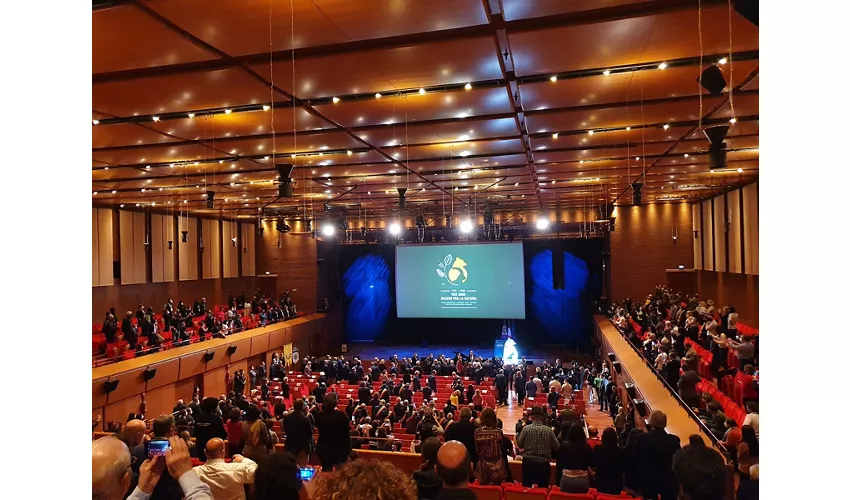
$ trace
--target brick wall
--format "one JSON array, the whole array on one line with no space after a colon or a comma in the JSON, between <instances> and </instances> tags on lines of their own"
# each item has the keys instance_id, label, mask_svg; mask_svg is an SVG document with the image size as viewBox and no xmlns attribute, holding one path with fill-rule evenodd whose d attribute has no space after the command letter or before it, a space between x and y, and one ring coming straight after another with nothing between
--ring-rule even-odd
<instances>
[{"instance_id":1,"label":"brick wall","mask_svg":"<svg viewBox=\"0 0 850 500\"><path fill-rule=\"evenodd\" d=\"M317 312L316 291L318 276L316 240L308 233L304 232L300 222L289 222L293 232L280 234L274 229L274 220L263 221L263 234L257 238L256 272L259 277L267 272L277 275L276 291L277 295L288 288L299 311L308 313ZM280 235L280 248L278 246Z\"/></svg>"},{"instance_id":2,"label":"brick wall","mask_svg":"<svg viewBox=\"0 0 850 500\"><path fill-rule=\"evenodd\" d=\"M692 216L691 205L684 203L669 203L665 204L650 204L637 207L624 206L616 208L616 229L611 235L611 299L621 300L627 297L637 298L642 297L653 290L656 285L667 283L665 269L674 269L681 265L691 269L694 263L693 248ZM678 231L677 240L673 240L674 229Z\"/></svg>"}]
</instances>

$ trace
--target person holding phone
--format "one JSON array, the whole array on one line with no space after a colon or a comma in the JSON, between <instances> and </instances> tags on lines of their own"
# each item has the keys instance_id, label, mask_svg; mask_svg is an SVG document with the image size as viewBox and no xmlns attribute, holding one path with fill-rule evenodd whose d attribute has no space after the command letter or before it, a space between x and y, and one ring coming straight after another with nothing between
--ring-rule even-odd
<instances>
[{"instance_id":1,"label":"person holding phone","mask_svg":"<svg viewBox=\"0 0 850 500\"><path fill-rule=\"evenodd\" d=\"M140 464L147 460L160 456L164 457L166 452L169 448L169 438L176 436L176 429L172 415L159 415L153 422L152 427L153 435L151 439L138 445L132 450L132 454L136 457L136 463ZM154 498L180 498L182 495L182 491L178 483L167 471L163 471L155 487L153 494Z\"/></svg>"},{"instance_id":2,"label":"person holding phone","mask_svg":"<svg viewBox=\"0 0 850 500\"><path fill-rule=\"evenodd\" d=\"M230 463L223 461L226 452L224 441L219 438L214 438L207 443L205 453L207 457L207 463L193 468L203 482L209 486L216 500L242 500L246 498L244 485L253 484L257 463L239 454L234 454Z\"/></svg>"}]
</instances>

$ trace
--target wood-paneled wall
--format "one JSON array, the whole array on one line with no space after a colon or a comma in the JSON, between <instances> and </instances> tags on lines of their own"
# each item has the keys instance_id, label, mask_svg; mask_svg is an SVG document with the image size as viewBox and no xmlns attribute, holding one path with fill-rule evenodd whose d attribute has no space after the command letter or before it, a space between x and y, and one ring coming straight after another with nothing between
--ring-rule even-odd
<instances>
[{"instance_id":1,"label":"wood-paneled wall","mask_svg":"<svg viewBox=\"0 0 850 500\"><path fill-rule=\"evenodd\" d=\"M239 255L237 223L230 221L222 221L222 236L221 240L222 248L223 272L223 277L228 278L238 276ZM236 241L234 245L234 238Z\"/></svg>"},{"instance_id":2,"label":"wood-paneled wall","mask_svg":"<svg viewBox=\"0 0 850 500\"><path fill-rule=\"evenodd\" d=\"M175 281L175 262L177 251L174 244L177 238L175 232L176 231L173 217L156 214L151 214L151 255L152 281L155 283ZM171 247L168 246L171 241Z\"/></svg>"},{"instance_id":3,"label":"wood-paneled wall","mask_svg":"<svg viewBox=\"0 0 850 500\"><path fill-rule=\"evenodd\" d=\"M114 251L113 226L113 211L110 209L96 208L92 208L92 287L114 285L113 271Z\"/></svg>"},{"instance_id":4,"label":"wood-paneled wall","mask_svg":"<svg viewBox=\"0 0 850 500\"><path fill-rule=\"evenodd\" d=\"M240 248L242 276L252 276L256 275L256 240L257 226L249 223L240 223Z\"/></svg>"},{"instance_id":5,"label":"wood-paneled wall","mask_svg":"<svg viewBox=\"0 0 850 500\"><path fill-rule=\"evenodd\" d=\"M201 250L202 270L202 274L203 278L221 278L221 272L222 241L220 227L220 221L204 219L202 221L202 232L203 246Z\"/></svg>"},{"instance_id":6,"label":"wood-paneled wall","mask_svg":"<svg viewBox=\"0 0 850 500\"><path fill-rule=\"evenodd\" d=\"M143 283L147 282L146 269L146 217L144 213L119 210L119 236L121 271L121 284L130 284Z\"/></svg>"},{"instance_id":7,"label":"wood-paneled wall","mask_svg":"<svg viewBox=\"0 0 850 500\"><path fill-rule=\"evenodd\" d=\"M758 183L753 183L742 188L731 191L694 205L694 230L698 232L698 238L694 242L695 260L695 268L704 271L715 271L721 273L731 273L758 274Z\"/></svg>"},{"instance_id":8,"label":"wood-paneled wall","mask_svg":"<svg viewBox=\"0 0 850 500\"><path fill-rule=\"evenodd\" d=\"M199 279L198 268L199 242L199 219L192 217L180 216L178 226L179 231L188 231L188 241L184 242L182 239L182 234L178 231L179 279L182 281Z\"/></svg>"}]
</instances>

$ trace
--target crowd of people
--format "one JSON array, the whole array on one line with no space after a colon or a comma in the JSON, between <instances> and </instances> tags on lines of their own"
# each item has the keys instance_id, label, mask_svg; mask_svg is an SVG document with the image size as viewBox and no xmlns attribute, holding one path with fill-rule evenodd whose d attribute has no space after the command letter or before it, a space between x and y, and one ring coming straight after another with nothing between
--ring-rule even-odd
<instances>
[{"instance_id":1,"label":"crowd of people","mask_svg":"<svg viewBox=\"0 0 850 500\"><path fill-rule=\"evenodd\" d=\"M130 349L145 352L155 352L165 340L162 332L169 332L175 347L189 342L192 335L197 335L199 341L204 341L208 335L221 337L246 329L243 318L249 318L252 324L263 326L268 324L295 318L298 313L287 288L277 301L273 295L269 296L258 291L251 297L246 297L244 292L229 295L226 307L218 308L207 304L206 298L197 299L190 307L180 300L175 307L173 298L169 298L163 307L161 317L157 317L152 306L139 305L135 311L126 311L119 323L118 314L114 307L107 311L100 330L106 338L106 343L114 343L123 340L127 342Z\"/></svg>"}]
</instances>

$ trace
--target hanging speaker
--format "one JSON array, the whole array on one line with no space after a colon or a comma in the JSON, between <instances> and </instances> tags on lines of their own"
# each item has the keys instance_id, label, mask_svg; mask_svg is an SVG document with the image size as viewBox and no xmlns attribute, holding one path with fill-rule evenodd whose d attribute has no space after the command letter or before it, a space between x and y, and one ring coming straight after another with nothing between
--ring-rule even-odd
<instances>
[{"instance_id":1,"label":"hanging speaker","mask_svg":"<svg viewBox=\"0 0 850 500\"><path fill-rule=\"evenodd\" d=\"M214 202L215 192L213 191L207 191L206 194L207 195L206 200L206 205L208 209L213 209L214 207Z\"/></svg>"},{"instance_id":2,"label":"hanging speaker","mask_svg":"<svg viewBox=\"0 0 850 500\"><path fill-rule=\"evenodd\" d=\"M640 206L642 202L641 191L643 184L641 183L632 183L631 186L633 190L633 206Z\"/></svg>"},{"instance_id":3,"label":"hanging speaker","mask_svg":"<svg viewBox=\"0 0 850 500\"><path fill-rule=\"evenodd\" d=\"M405 208L405 194L407 190L406 188L397 188L399 199L399 209L402 210Z\"/></svg>"},{"instance_id":4,"label":"hanging speaker","mask_svg":"<svg viewBox=\"0 0 850 500\"><path fill-rule=\"evenodd\" d=\"M727 168L727 152L725 149L725 143L721 143L719 146L711 145L708 154L708 162L710 170Z\"/></svg>"},{"instance_id":5,"label":"hanging speaker","mask_svg":"<svg viewBox=\"0 0 850 500\"><path fill-rule=\"evenodd\" d=\"M630 399L636 399L637 395L636 389L634 385L635 384L627 383L626 382L625 387Z\"/></svg>"},{"instance_id":6,"label":"hanging speaker","mask_svg":"<svg viewBox=\"0 0 850 500\"><path fill-rule=\"evenodd\" d=\"M226 353L228 356L232 356L237 350L237 347L239 347L235 345L231 345L227 347Z\"/></svg>"},{"instance_id":7,"label":"hanging speaker","mask_svg":"<svg viewBox=\"0 0 850 500\"><path fill-rule=\"evenodd\" d=\"M648 410L645 402L642 398L633 400L633 404L638 413L642 417L646 417L648 413Z\"/></svg>"},{"instance_id":8,"label":"hanging speaker","mask_svg":"<svg viewBox=\"0 0 850 500\"><path fill-rule=\"evenodd\" d=\"M211 351L207 351L203 356L203 360L205 363L209 363L214 358L215 354L215 353Z\"/></svg>"},{"instance_id":9,"label":"hanging speaker","mask_svg":"<svg viewBox=\"0 0 850 500\"><path fill-rule=\"evenodd\" d=\"M716 65L711 65L703 70L700 76L697 80L711 95L717 96L721 95L724 88L726 87L727 83L720 68Z\"/></svg>"},{"instance_id":10,"label":"hanging speaker","mask_svg":"<svg viewBox=\"0 0 850 500\"><path fill-rule=\"evenodd\" d=\"M119 380L107 380L104 384L104 389L107 394L112 392L117 389L117 388L119 384Z\"/></svg>"},{"instance_id":11,"label":"hanging speaker","mask_svg":"<svg viewBox=\"0 0 850 500\"><path fill-rule=\"evenodd\" d=\"M293 189L291 175L294 165L290 164L276 164L275 167L279 177L278 196L282 198L289 198L293 197Z\"/></svg>"},{"instance_id":12,"label":"hanging speaker","mask_svg":"<svg viewBox=\"0 0 850 500\"><path fill-rule=\"evenodd\" d=\"M143 373L143 380L148 381L152 379L156 376L157 370L156 368L147 368Z\"/></svg>"}]
</instances>

